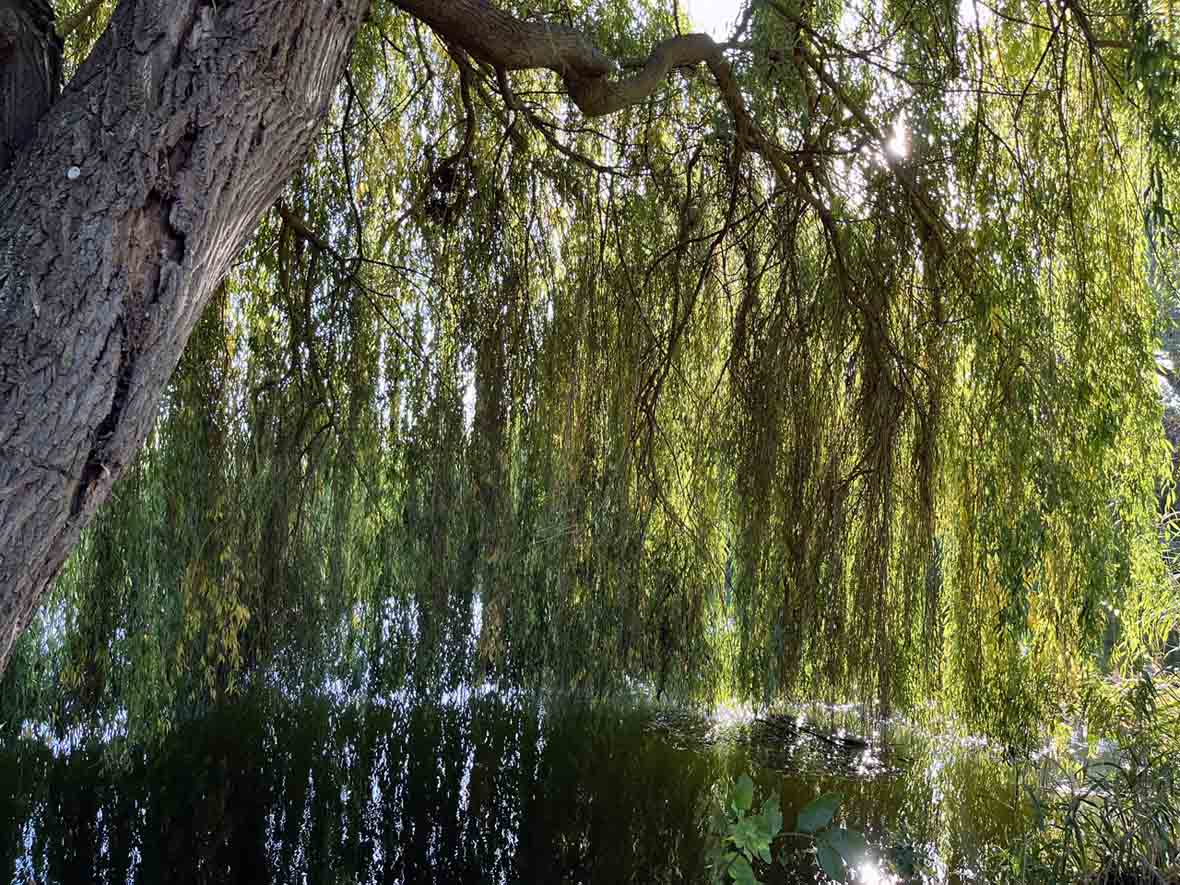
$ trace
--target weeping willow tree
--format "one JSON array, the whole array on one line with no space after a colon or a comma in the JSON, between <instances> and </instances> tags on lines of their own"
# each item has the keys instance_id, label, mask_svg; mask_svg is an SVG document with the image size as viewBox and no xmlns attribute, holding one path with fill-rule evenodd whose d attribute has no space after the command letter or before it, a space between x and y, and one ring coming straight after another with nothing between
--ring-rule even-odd
<instances>
[{"instance_id":1,"label":"weeping willow tree","mask_svg":"<svg viewBox=\"0 0 1180 885\"><path fill-rule=\"evenodd\" d=\"M1170 468L1154 377L1169 236L1174 76L1167 18L1137 2L857 2L762 0L745 4L727 43L692 37L675 4L596 1L545 12L644 79L650 96L603 109L550 70L515 70L412 3L373 6L314 153L265 217L201 320L167 392L148 444L72 558L6 674L8 722L51 704L60 720L160 722L254 683L317 691L334 680L359 689L415 684L437 690L479 677L605 691L637 679L680 695L872 700L880 710L939 708L996 734L1015 735L1052 712L1090 672L1111 612L1121 610L1124 661L1142 655L1175 623L1178 608L1161 560L1157 500ZM77 59L101 29L106 5L88 4L66 47ZM526 25L538 12L524 0L501 7Z\"/></svg>"}]
</instances>

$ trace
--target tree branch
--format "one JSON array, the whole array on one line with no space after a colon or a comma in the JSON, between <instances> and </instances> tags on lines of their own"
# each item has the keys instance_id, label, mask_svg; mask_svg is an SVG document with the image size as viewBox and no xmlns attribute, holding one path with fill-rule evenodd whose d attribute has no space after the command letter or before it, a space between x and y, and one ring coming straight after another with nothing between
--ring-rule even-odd
<instances>
[{"instance_id":1,"label":"tree branch","mask_svg":"<svg viewBox=\"0 0 1180 885\"><path fill-rule=\"evenodd\" d=\"M529 22L518 19L494 7L484 0L395 0L397 6L423 22L444 38L461 46L477 60L508 70L549 69L564 77L604 77L614 69L614 63L577 30L544 22Z\"/></svg>"},{"instance_id":2,"label":"tree branch","mask_svg":"<svg viewBox=\"0 0 1180 885\"><path fill-rule=\"evenodd\" d=\"M620 67L580 31L560 25L520 20L491 5L487 0L396 0L398 7L428 25L445 40L460 47L476 59L504 71L543 69L554 71L562 77L571 99L587 117L605 116L648 99L674 69L704 62L710 66L729 104L741 102L721 46L704 33L673 36L656 45L645 61L628 60L628 66L638 66L638 72L615 80Z\"/></svg>"}]
</instances>

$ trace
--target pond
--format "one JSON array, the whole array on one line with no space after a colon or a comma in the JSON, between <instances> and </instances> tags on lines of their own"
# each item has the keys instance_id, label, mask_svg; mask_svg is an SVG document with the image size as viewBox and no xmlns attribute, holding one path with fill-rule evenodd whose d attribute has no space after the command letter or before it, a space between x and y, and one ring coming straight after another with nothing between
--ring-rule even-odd
<instances>
[{"instance_id":1,"label":"pond","mask_svg":"<svg viewBox=\"0 0 1180 885\"><path fill-rule=\"evenodd\" d=\"M328 694L295 702L276 694L238 698L174 728L157 747L133 747L117 736L88 745L32 733L0 750L0 859L8 881L27 883L318 882L705 882L708 876L703 823L711 798L745 772L756 781L756 803L778 792L789 829L801 806L824 791L843 794L838 821L865 834L877 857L908 857L920 868L912 882L996 882L1021 831L1013 770L990 757L975 741L928 736L898 723L875 728L832 711L760 719L732 712L709 716L636 702L589 703L483 690L455 692L427 701L403 693L361 701ZM782 843L788 861L765 877L770 882L825 882L805 844ZM859 873L862 882L894 882L869 862ZM868 743L841 733L843 727L860 728Z\"/></svg>"}]
</instances>

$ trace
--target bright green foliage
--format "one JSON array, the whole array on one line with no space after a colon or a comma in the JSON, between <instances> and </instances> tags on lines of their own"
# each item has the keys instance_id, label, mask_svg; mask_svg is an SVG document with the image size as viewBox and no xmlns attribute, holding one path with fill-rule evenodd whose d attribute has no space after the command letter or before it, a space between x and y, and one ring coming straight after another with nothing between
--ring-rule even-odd
<instances>
[{"instance_id":1,"label":"bright green foliage","mask_svg":"<svg viewBox=\"0 0 1180 885\"><path fill-rule=\"evenodd\" d=\"M198 707L252 679L299 687L396 685L407 676L443 688L475 675L606 692L632 678L698 698L724 692L769 700L810 694L924 711L932 699L974 726L1021 743L1089 669L1110 609L1124 611L1124 654L1136 656L1168 628L1155 499L1168 467L1154 376L1160 307L1147 279L1146 197L1160 243L1170 223L1168 24L1142 8L1004 0L994 13L978 3L752 3L729 56L755 121L782 152L780 170L744 147L705 70L678 73L648 102L597 122L580 119L549 74L513 73L513 96L388 3L376 3L319 144L206 313L170 388L152 442L86 539L7 676L11 696L32 703L59 680L81 711L123 710L149 726L178 704ZM670 2L569 4L569 17L620 59L640 55L677 28Z\"/></svg>"},{"instance_id":2,"label":"bright green foliage","mask_svg":"<svg viewBox=\"0 0 1180 885\"><path fill-rule=\"evenodd\" d=\"M731 785L727 795L714 803L710 813L708 828L710 868L714 882L758 883L753 864L770 865L773 861L771 845L782 837L813 839L816 863L830 879L840 882L850 881L852 872L858 864L868 858L869 849L864 836L857 831L831 826L843 798L839 793L826 793L808 803L799 811L796 832L783 831L783 818L778 797L772 796L764 801L758 814L752 813L754 785L750 777L743 774Z\"/></svg>"},{"instance_id":3,"label":"bright green foliage","mask_svg":"<svg viewBox=\"0 0 1180 885\"><path fill-rule=\"evenodd\" d=\"M1052 789L1028 789L1035 827L1012 856L1014 874L1024 883L1049 883L1076 881L1172 883L1180 880L1180 687L1173 681L1158 681L1146 670L1135 679L1104 689L1101 697L1090 697L1090 704L1100 709L1088 711L1117 739L1103 746L1085 747L1079 759L1066 756L1053 764L1046 775Z\"/></svg>"},{"instance_id":4,"label":"bright green foliage","mask_svg":"<svg viewBox=\"0 0 1180 885\"><path fill-rule=\"evenodd\" d=\"M749 775L741 775L732 786L728 796L712 809L709 826L709 844L710 866L714 882L735 882L741 885L751 885L758 882L752 863L757 860L764 864L772 863L771 843L782 834L783 819L777 796L768 798L756 814L752 813L754 785Z\"/></svg>"}]
</instances>

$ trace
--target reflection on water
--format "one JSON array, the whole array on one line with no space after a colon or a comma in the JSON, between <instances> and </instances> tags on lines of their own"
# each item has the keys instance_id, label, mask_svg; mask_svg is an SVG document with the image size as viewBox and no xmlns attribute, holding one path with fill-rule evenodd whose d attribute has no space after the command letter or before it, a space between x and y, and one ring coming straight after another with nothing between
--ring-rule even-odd
<instances>
[{"instance_id":1,"label":"reflection on water","mask_svg":"<svg viewBox=\"0 0 1180 885\"><path fill-rule=\"evenodd\" d=\"M49 741L27 739L0 749L0 866L12 882L308 882L699 882L705 878L700 820L714 784L744 772L755 772L760 796L781 790L787 823L808 799L831 789L844 793L843 824L861 829L883 854L906 850L926 861L925 881L994 881L987 873L1016 835L1009 775L967 747L906 734L842 735L829 723L780 718L724 722L648 708L529 701L522 697L475 693L449 696L445 703L420 703L403 696L362 704L324 698L295 705L274 698L238 700L174 730L162 746L149 750L112 745L56 751ZM800 852L777 881L820 882L810 857Z\"/></svg>"}]
</instances>

